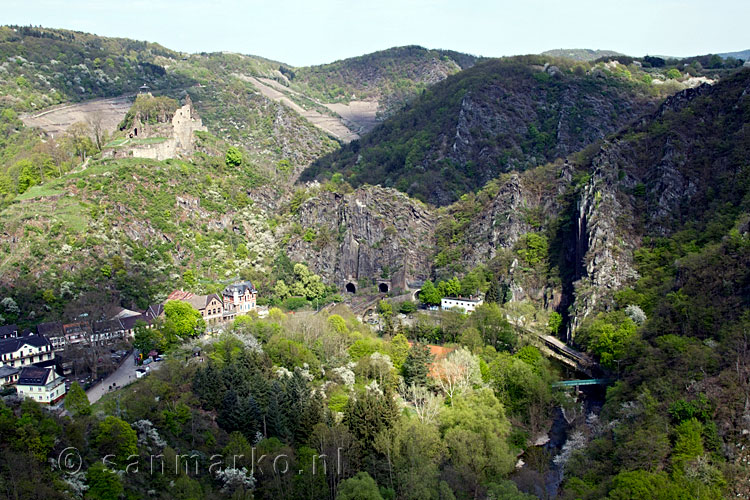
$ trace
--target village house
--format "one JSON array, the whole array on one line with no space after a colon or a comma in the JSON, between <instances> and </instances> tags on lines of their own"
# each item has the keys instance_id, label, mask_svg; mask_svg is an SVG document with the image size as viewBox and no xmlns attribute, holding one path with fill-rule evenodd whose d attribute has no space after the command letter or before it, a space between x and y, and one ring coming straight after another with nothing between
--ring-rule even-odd
<instances>
[{"instance_id":1,"label":"village house","mask_svg":"<svg viewBox=\"0 0 750 500\"><path fill-rule=\"evenodd\" d=\"M168 296L167 301L174 300L185 302L189 304L199 311L204 320L208 326L214 326L224 321L224 305L222 299L218 294L198 295L180 290L175 290Z\"/></svg>"},{"instance_id":2,"label":"village house","mask_svg":"<svg viewBox=\"0 0 750 500\"><path fill-rule=\"evenodd\" d=\"M13 368L19 368L41 362L50 362L54 360L55 356L52 346L47 338L41 335L28 335L20 337L13 337L0 340L0 366L9 366Z\"/></svg>"},{"instance_id":3,"label":"village house","mask_svg":"<svg viewBox=\"0 0 750 500\"><path fill-rule=\"evenodd\" d=\"M21 369L16 384L16 389L19 396L30 398L42 404L50 405L58 402L66 395L66 388L64 378L57 373L54 367L45 367L29 366Z\"/></svg>"},{"instance_id":4,"label":"village house","mask_svg":"<svg viewBox=\"0 0 750 500\"><path fill-rule=\"evenodd\" d=\"M4 339L14 337L18 337L18 327L14 323L10 325L0 326L0 339Z\"/></svg>"},{"instance_id":5,"label":"village house","mask_svg":"<svg viewBox=\"0 0 750 500\"><path fill-rule=\"evenodd\" d=\"M222 293L225 311L233 313L235 315L244 315L251 311L256 309L256 302L258 293L251 281L243 281L227 286Z\"/></svg>"},{"instance_id":6,"label":"village house","mask_svg":"<svg viewBox=\"0 0 750 500\"><path fill-rule=\"evenodd\" d=\"M461 310L465 314L473 312L479 305L483 304L483 300L478 298L476 299L472 298L452 297L445 297L441 299L441 309L446 310L456 308Z\"/></svg>"},{"instance_id":7,"label":"village house","mask_svg":"<svg viewBox=\"0 0 750 500\"><path fill-rule=\"evenodd\" d=\"M120 319L114 318L116 319L97 321L92 324L92 333L90 339L91 343L96 346L102 346L124 338L124 328Z\"/></svg>"},{"instance_id":8,"label":"village house","mask_svg":"<svg viewBox=\"0 0 750 500\"><path fill-rule=\"evenodd\" d=\"M13 384L17 382L20 369L5 365L1 365L0 368L0 386L8 385Z\"/></svg>"},{"instance_id":9,"label":"village house","mask_svg":"<svg viewBox=\"0 0 750 500\"><path fill-rule=\"evenodd\" d=\"M60 322L44 322L46 323L41 323L36 326L36 330L38 335L46 337L50 342L54 351L60 351L64 349L66 345L65 335L63 329L63 324Z\"/></svg>"},{"instance_id":10,"label":"village house","mask_svg":"<svg viewBox=\"0 0 750 500\"><path fill-rule=\"evenodd\" d=\"M89 343L91 338L91 328L88 322L82 321L63 325L63 331L66 345L74 345L82 343Z\"/></svg>"}]
</instances>

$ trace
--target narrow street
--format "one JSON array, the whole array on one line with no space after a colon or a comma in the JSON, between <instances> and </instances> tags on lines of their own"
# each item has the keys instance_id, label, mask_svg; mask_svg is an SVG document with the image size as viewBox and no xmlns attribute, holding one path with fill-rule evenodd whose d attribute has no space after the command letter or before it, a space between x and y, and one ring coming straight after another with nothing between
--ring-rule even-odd
<instances>
[{"instance_id":1,"label":"narrow street","mask_svg":"<svg viewBox=\"0 0 750 500\"><path fill-rule=\"evenodd\" d=\"M91 387L87 392L88 400L93 404L109 391L109 387L113 384L120 388L136 380L136 369L141 367L134 364L132 352L113 373L96 385ZM154 362L148 365L152 371L158 369L162 363Z\"/></svg>"}]
</instances>

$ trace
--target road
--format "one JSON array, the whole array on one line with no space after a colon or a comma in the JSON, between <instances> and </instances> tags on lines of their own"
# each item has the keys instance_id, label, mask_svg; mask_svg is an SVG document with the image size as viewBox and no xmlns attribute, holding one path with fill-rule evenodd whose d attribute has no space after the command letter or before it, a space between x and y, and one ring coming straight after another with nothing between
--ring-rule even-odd
<instances>
[{"instance_id":1,"label":"road","mask_svg":"<svg viewBox=\"0 0 750 500\"><path fill-rule=\"evenodd\" d=\"M91 387L87 392L88 399L92 404L99 400L104 395L108 392L110 385L114 384L120 388L136 380L136 369L140 367L135 365L133 359L133 353L131 353L113 373L96 385ZM158 369L162 363L155 362L148 365L153 370Z\"/></svg>"}]
</instances>

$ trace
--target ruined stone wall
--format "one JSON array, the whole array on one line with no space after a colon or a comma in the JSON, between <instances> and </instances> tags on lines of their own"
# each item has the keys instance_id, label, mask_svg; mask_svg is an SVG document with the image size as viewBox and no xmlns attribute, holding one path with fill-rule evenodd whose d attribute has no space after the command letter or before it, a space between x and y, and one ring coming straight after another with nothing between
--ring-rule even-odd
<instances>
[{"instance_id":1,"label":"ruined stone wall","mask_svg":"<svg viewBox=\"0 0 750 500\"><path fill-rule=\"evenodd\" d=\"M185 105L177 110L172 119L172 125L173 129L172 136L175 140L177 149L180 153L187 154L191 153L193 149L194 136L194 132L199 131L207 131L207 129L202 123L202 121L195 111L189 97Z\"/></svg>"}]
</instances>

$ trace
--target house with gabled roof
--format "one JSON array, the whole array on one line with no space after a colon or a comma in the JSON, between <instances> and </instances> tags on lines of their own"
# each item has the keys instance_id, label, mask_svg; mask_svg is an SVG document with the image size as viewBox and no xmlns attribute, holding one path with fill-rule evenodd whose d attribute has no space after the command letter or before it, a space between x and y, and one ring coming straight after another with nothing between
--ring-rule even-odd
<instances>
[{"instance_id":1,"label":"house with gabled roof","mask_svg":"<svg viewBox=\"0 0 750 500\"><path fill-rule=\"evenodd\" d=\"M251 281L241 281L230 285L225 288L222 293L225 313L229 313L233 316L247 314L251 311L256 309L256 304L258 292Z\"/></svg>"},{"instance_id":2,"label":"house with gabled roof","mask_svg":"<svg viewBox=\"0 0 750 500\"><path fill-rule=\"evenodd\" d=\"M16 388L18 395L35 400L37 403L50 405L58 402L66 395L66 388L64 378L57 373L54 367L46 367L28 366L21 369L16 384Z\"/></svg>"},{"instance_id":3,"label":"house with gabled roof","mask_svg":"<svg viewBox=\"0 0 750 500\"><path fill-rule=\"evenodd\" d=\"M190 292L179 290L175 290L167 297L167 301L174 300L180 301L188 303L200 312L207 325L212 326L223 322L224 305L222 299L218 294L200 295L196 295Z\"/></svg>"},{"instance_id":4,"label":"house with gabled roof","mask_svg":"<svg viewBox=\"0 0 750 500\"><path fill-rule=\"evenodd\" d=\"M18 337L19 333L18 326L14 324L8 325L0 326L0 339L3 339L13 337Z\"/></svg>"},{"instance_id":5,"label":"house with gabled roof","mask_svg":"<svg viewBox=\"0 0 750 500\"><path fill-rule=\"evenodd\" d=\"M64 324L63 329L66 345L74 345L82 343L89 343L91 336L91 325L86 321L81 321L73 323Z\"/></svg>"},{"instance_id":6,"label":"house with gabled roof","mask_svg":"<svg viewBox=\"0 0 750 500\"><path fill-rule=\"evenodd\" d=\"M36 327L37 334L48 338L52 346L54 351L60 351L64 349L66 345L66 341L62 323L58 321L54 322L39 323Z\"/></svg>"},{"instance_id":7,"label":"house with gabled roof","mask_svg":"<svg viewBox=\"0 0 750 500\"><path fill-rule=\"evenodd\" d=\"M5 365L1 365L0 368L0 386L9 385L13 384L17 382L20 369Z\"/></svg>"},{"instance_id":8,"label":"house with gabled roof","mask_svg":"<svg viewBox=\"0 0 750 500\"><path fill-rule=\"evenodd\" d=\"M95 321L92 326L92 333L90 339L93 345L101 346L123 338L124 334L124 329L120 319L115 318L109 320Z\"/></svg>"},{"instance_id":9,"label":"house with gabled roof","mask_svg":"<svg viewBox=\"0 0 750 500\"><path fill-rule=\"evenodd\" d=\"M19 368L36 363L45 362L54 360L55 355L51 344L45 336L38 335L28 335L20 337L13 337L0 340L0 365L5 365L15 368Z\"/></svg>"}]
</instances>

